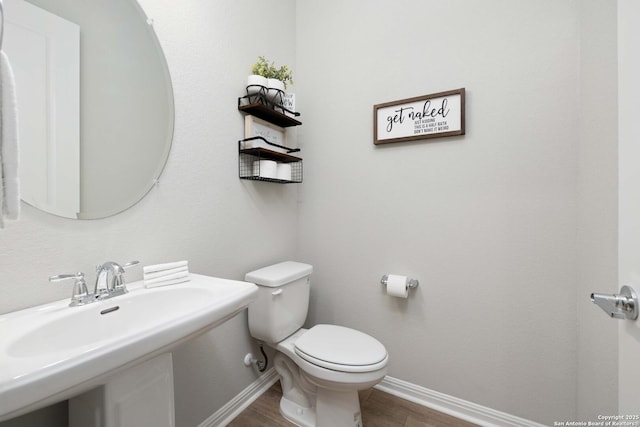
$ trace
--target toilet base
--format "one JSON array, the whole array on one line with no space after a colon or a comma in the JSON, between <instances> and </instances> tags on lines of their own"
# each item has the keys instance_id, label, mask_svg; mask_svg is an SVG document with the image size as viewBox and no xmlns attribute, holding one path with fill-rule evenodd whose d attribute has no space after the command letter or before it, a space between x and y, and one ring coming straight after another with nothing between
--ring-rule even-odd
<instances>
[{"instance_id":1,"label":"toilet base","mask_svg":"<svg viewBox=\"0 0 640 427\"><path fill-rule=\"evenodd\" d=\"M317 388L316 413L317 418L316 427L363 427L358 391L353 390L349 391L340 391Z\"/></svg>"},{"instance_id":2,"label":"toilet base","mask_svg":"<svg viewBox=\"0 0 640 427\"><path fill-rule=\"evenodd\" d=\"M287 420L301 427L362 427L362 420L360 408L358 391L354 389L348 390L339 390L320 387L312 383L313 379L307 377L294 362L282 353L277 352L274 358L274 366L280 377L283 395L280 401L280 412Z\"/></svg>"},{"instance_id":3,"label":"toilet base","mask_svg":"<svg viewBox=\"0 0 640 427\"><path fill-rule=\"evenodd\" d=\"M316 427L316 415L315 408L310 408L304 407L290 400L283 396L280 401L280 411L284 418L297 425L303 427Z\"/></svg>"},{"instance_id":4,"label":"toilet base","mask_svg":"<svg viewBox=\"0 0 640 427\"><path fill-rule=\"evenodd\" d=\"M280 399L280 412L287 420L301 427L363 427L358 392L331 392L319 389L316 402L317 408L308 408L298 404L284 396Z\"/></svg>"}]
</instances>

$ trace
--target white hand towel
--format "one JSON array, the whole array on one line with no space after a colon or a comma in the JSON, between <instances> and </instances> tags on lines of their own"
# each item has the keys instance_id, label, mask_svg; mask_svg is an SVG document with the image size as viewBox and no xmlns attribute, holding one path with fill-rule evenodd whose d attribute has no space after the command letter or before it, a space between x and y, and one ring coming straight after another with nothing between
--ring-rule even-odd
<instances>
[{"instance_id":1,"label":"white hand towel","mask_svg":"<svg viewBox=\"0 0 640 427\"><path fill-rule=\"evenodd\" d=\"M189 279L188 261L180 261L176 262L173 262L148 266L143 267L143 278L145 287L147 288L172 285L187 282L191 279Z\"/></svg>"},{"instance_id":2,"label":"white hand towel","mask_svg":"<svg viewBox=\"0 0 640 427\"><path fill-rule=\"evenodd\" d=\"M184 278L189 276L189 272L187 271L181 271L183 272L172 273L174 274L165 275L153 278L148 278L145 274L144 279L145 283L151 283L151 284L160 282L162 281L178 279Z\"/></svg>"},{"instance_id":3,"label":"white hand towel","mask_svg":"<svg viewBox=\"0 0 640 427\"><path fill-rule=\"evenodd\" d=\"M148 266L143 267L143 273L145 274L157 272L161 272L167 270L169 270L181 267L188 267L188 261L180 261L174 262L167 263Z\"/></svg>"},{"instance_id":4,"label":"white hand towel","mask_svg":"<svg viewBox=\"0 0 640 427\"><path fill-rule=\"evenodd\" d=\"M188 266L183 266L185 267L181 267L170 269L148 273L143 273L144 277L144 280L149 280L163 277L171 275L178 273L184 273L186 276L188 273Z\"/></svg>"},{"instance_id":5,"label":"white hand towel","mask_svg":"<svg viewBox=\"0 0 640 427\"><path fill-rule=\"evenodd\" d=\"M146 281L145 282L144 284L145 288L149 288L165 286L173 285L183 283L189 282L190 278L187 276L188 277L184 277L176 279L159 281L154 283L150 283Z\"/></svg>"},{"instance_id":6,"label":"white hand towel","mask_svg":"<svg viewBox=\"0 0 640 427\"><path fill-rule=\"evenodd\" d=\"M2 185L2 217L9 219L18 219L20 212L20 190L18 170L19 162L18 125L16 92L14 75L5 52L0 51L0 88L1 92L0 99L0 117L1 123L0 142Z\"/></svg>"}]
</instances>

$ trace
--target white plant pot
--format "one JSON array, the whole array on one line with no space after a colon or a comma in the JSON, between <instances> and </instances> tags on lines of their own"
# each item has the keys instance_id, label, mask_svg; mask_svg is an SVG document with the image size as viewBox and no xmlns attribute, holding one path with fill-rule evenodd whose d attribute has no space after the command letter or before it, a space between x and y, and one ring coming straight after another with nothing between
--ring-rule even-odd
<instances>
[{"instance_id":1,"label":"white plant pot","mask_svg":"<svg viewBox=\"0 0 640 427\"><path fill-rule=\"evenodd\" d=\"M284 91L285 87L283 82L277 79L269 78L267 81L267 89L268 87L267 96L270 101L280 103L282 102L282 96L284 95Z\"/></svg>"},{"instance_id":2,"label":"white plant pot","mask_svg":"<svg viewBox=\"0 0 640 427\"><path fill-rule=\"evenodd\" d=\"M247 79L247 85L246 87L248 95L254 95L259 93L262 89L266 89L268 85L268 79L262 76L258 75L249 75Z\"/></svg>"}]
</instances>

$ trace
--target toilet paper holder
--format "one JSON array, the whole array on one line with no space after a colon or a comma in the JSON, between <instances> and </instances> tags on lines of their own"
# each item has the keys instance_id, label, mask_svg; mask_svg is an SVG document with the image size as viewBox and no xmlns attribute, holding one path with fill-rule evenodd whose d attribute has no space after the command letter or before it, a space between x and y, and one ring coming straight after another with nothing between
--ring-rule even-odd
<instances>
[{"instance_id":1,"label":"toilet paper holder","mask_svg":"<svg viewBox=\"0 0 640 427\"><path fill-rule=\"evenodd\" d=\"M420 282L416 279L407 277L407 281L406 285L407 289L414 289L418 287ZM381 284L386 286L387 284L389 274L386 274L382 276L381 280Z\"/></svg>"}]
</instances>

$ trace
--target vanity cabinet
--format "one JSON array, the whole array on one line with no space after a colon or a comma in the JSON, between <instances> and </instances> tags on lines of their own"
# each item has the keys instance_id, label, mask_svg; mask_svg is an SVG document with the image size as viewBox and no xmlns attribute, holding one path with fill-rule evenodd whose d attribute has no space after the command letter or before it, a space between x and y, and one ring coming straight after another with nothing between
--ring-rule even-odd
<instances>
[{"instance_id":1,"label":"vanity cabinet","mask_svg":"<svg viewBox=\"0 0 640 427\"><path fill-rule=\"evenodd\" d=\"M301 183L303 179L303 159L294 155L300 151L299 149L292 149L269 140L257 132L248 136L245 132L245 138L238 142L239 166L239 178L244 179L280 183ZM301 113L289 111L281 105L269 101L265 94L259 93L238 98L238 111L258 118L280 128L285 128L303 124L295 118Z\"/></svg>"}]
</instances>

